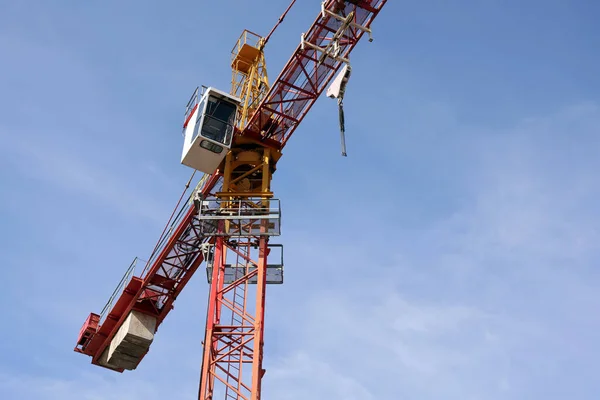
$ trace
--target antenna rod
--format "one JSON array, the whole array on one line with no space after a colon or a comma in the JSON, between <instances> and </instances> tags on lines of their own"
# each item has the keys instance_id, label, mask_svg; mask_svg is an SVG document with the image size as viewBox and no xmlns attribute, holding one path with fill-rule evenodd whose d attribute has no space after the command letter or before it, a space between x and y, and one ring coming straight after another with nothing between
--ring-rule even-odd
<instances>
[{"instance_id":1,"label":"antenna rod","mask_svg":"<svg viewBox=\"0 0 600 400\"><path fill-rule=\"evenodd\" d=\"M296 1L297 0L292 0L291 4L288 7L285 11L280 17L278 21L267 36L266 36L262 42L261 50L266 45L271 36L275 31L277 28L283 21L287 14L295 3Z\"/></svg>"}]
</instances>

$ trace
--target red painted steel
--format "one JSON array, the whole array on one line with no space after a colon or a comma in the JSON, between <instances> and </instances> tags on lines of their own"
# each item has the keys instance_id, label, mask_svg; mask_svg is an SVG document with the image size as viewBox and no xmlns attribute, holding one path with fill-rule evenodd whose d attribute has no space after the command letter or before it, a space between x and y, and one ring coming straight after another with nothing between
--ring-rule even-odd
<instances>
[{"instance_id":1,"label":"red painted steel","mask_svg":"<svg viewBox=\"0 0 600 400\"><path fill-rule=\"evenodd\" d=\"M196 104L190 112L185 121L184 120L183 129L185 129L186 128L194 113L198 107L198 104Z\"/></svg>"},{"instance_id":2,"label":"red painted steel","mask_svg":"<svg viewBox=\"0 0 600 400\"><path fill-rule=\"evenodd\" d=\"M105 319L96 332L88 337L84 343L77 343L76 351L92 356L92 363L99 365L100 358L121 325L132 310L139 311L156 317L158 327L173 307L173 303L203 260L199 245L204 239L198 230L199 221L194 218L196 213L194 207L190 206L174 231L168 238L167 243L157 257L142 273L141 277L133 277L117 300ZM220 178L219 174L214 174L207 181L202 190L203 194L209 196L212 190L220 188ZM123 372L122 368L116 371Z\"/></svg>"},{"instance_id":3,"label":"red painted steel","mask_svg":"<svg viewBox=\"0 0 600 400\"><path fill-rule=\"evenodd\" d=\"M299 45L273 85L251 118L243 133L251 132L267 138L274 139L284 145L301 122L343 63L328 57L319 65L320 52L310 48ZM338 7L344 6L343 16L353 11L355 15L354 22L368 28L388 0L381 0L342 2L335 0L330 0L326 6L329 11L338 12ZM319 15L313 24L305 34L305 40L320 47L326 47L337 30L339 22L332 17ZM345 34L340 42L340 56L347 58L365 32L351 27L349 36Z\"/></svg>"},{"instance_id":4,"label":"red painted steel","mask_svg":"<svg viewBox=\"0 0 600 400\"><path fill-rule=\"evenodd\" d=\"M199 245L207 239L200 235L194 207L190 206L158 256L146 268L139 277L133 277L105 319L95 332L88 327L86 337L80 337L75 350L91 356L93 364L98 364L100 357L130 312L136 310L156 317L158 327L173 307L173 303L203 260ZM343 63L327 57L322 63L318 64L319 54L314 49L298 47L286 65L243 131L237 135L260 137L267 143L272 143L274 147L282 148ZM368 27L388 0L361 0L347 1L331 0L326 5L327 9L338 12L342 6L345 16L354 11L356 23ZM321 47L326 47L337 28L334 18L320 15L304 35L306 40ZM262 334L264 314L264 290L257 292L257 314L256 324L260 324L260 338L255 342L252 352L253 377L252 388L260 387L262 355ZM341 56L347 58L365 32L351 28L351 35L345 35L340 42ZM201 192L206 196L218 191L221 176L215 173L208 179ZM209 308L215 309L217 300L211 297ZM201 385L201 389L209 390L206 382ZM82 332L86 331L85 324Z\"/></svg>"},{"instance_id":5,"label":"red painted steel","mask_svg":"<svg viewBox=\"0 0 600 400\"><path fill-rule=\"evenodd\" d=\"M261 379L264 373L262 366L264 327L264 316L268 243L268 237L263 236L238 239L234 247L222 237L217 238L215 246L213 267L203 355L201 376L198 399L209 400L222 395L227 399L256 400L260 398ZM235 280L230 283L224 283L226 276L226 263L243 266L235 275Z\"/></svg>"}]
</instances>

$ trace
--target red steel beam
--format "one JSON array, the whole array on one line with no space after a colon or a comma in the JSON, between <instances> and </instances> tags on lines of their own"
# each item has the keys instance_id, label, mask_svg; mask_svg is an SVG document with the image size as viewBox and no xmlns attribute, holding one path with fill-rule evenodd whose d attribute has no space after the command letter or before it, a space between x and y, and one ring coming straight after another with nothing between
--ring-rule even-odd
<instances>
[{"instance_id":1,"label":"red steel beam","mask_svg":"<svg viewBox=\"0 0 600 400\"><path fill-rule=\"evenodd\" d=\"M262 366L264 335L264 313L267 270L268 237L264 236L239 239L234 248L227 244L222 236L216 239L213 261L213 267L209 298L200 384L198 395L198 400L213 400L216 393L224 392L226 399L249 400L260 400L261 379L265 372ZM226 273L225 261L231 257L227 264L244 266L243 271L236 271L235 281L225 283ZM253 249L257 240L259 249ZM253 271L248 267L257 266ZM254 284L249 283L256 279Z\"/></svg>"},{"instance_id":2,"label":"red steel beam","mask_svg":"<svg viewBox=\"0 0 600 400\"><path fill-rule=\"evenodd\" d=\"M342 61L326 58L323 63L318 64L319 55L316 50L299 45L267 94L249 121L242 134L254 133L266 138L274 139L284 145L309 111L325 88L342 65ZM337 13L343 7L343 15L347 15L351 12L355 13L354 22L368 28L388 0L363 0L347 1L331 0L326 3L326 9ZM306 40L320 47L325 47L330 43L332 35L337 31L339 22L328 15L324 17L320 14L304 36ZM341 56L347 58L365 32L350 28L351 36L345 36L345 40L340 42ZM267 125L276 128L266 129ZM278 109L277 113L273 113L273 109Z\"/></svg>"},{"instance_id":3,"label":"red steel beam","mask_svg":"<svg viewBox=\"0 0 600 400\"><path fill-rule=\"evenodd\" d=\"M133 277L110 311L107 317L81 349L76 347L76 351L92 356L92 363L99 365L99 360L103 353L130 312L134 310L155 316L157 320L157 329L169 312L173 307L173 303L203 260L200 249L185 253L187 257L182 258L176 248L177 245L186 244L193 245L201 239L193 232L191 244L189 236L194 229L194 217L196 212L194 206L190 206L182 219L160 254L147 270L143 272L141 277ZM207 181L202 190L203 195L207 196L217 185L220 175L215 173ZM161 282L170 281L165 290L156 285Z\"/></svg>"}]
</instances>

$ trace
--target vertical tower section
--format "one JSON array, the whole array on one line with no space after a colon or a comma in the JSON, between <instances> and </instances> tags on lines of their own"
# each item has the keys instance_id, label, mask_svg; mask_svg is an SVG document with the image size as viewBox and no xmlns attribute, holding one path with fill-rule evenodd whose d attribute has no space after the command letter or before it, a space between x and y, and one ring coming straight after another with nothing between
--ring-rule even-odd
<instances>
[{"instance_id":1,"label":"vertical tower section","mask_svg":"<svg viewBox=\"0 0 600 400\"><path fill-rule=\"evenodd\" d=\"M252 114L257 108L260 102L269 90L269 85L264 52L265 39L258 35L248 30L244 30L237 42L232 51L231 65L232 69L232 81L231 94L236 97L241 99L241 105L238 112L237 124L238 130L243 130Z\"/></svg>"},{"instance_id":2,"label":"vertical tower section","mask_svg":"<svg viewBox=\"0 0 600 400\"><path fill-rule=\"evenodd\" d=\"M249 141L231 149L225 158L221 191L215 193L213 197L203 199L199 202L198 217L202 224L214 227L213 239L206 244L204 250L207 279L210 285L209 300L199 393L199 399L206 400L222 399L229 400L259 400L261 396L261 382L265 371L262 364L263 356L265 301L267 284L283 284L283 246L269 243L269 239L280 234L281 213L278 199L274 199L270 187L274 166L281 154L275 149Z\"/></svg>"}]
</instances>

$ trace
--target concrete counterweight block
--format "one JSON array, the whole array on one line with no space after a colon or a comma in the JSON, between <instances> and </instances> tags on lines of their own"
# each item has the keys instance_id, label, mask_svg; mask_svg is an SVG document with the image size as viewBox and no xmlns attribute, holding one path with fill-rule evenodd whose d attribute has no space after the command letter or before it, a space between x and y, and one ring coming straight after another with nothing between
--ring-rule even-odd
<instances>
[{"instance_id":1,"label":"concrete counterweight block","mask_svg":"<svg viewBox=\"0 0 600 400\"><path fill-rule=\"evenodd\" d=\"M156 327L156 318L133 310L128 316L112 340L108 349L106 363L112 366L129 370L134 370L148 350L153 340Z\"/></svg>"}]
</instances>

